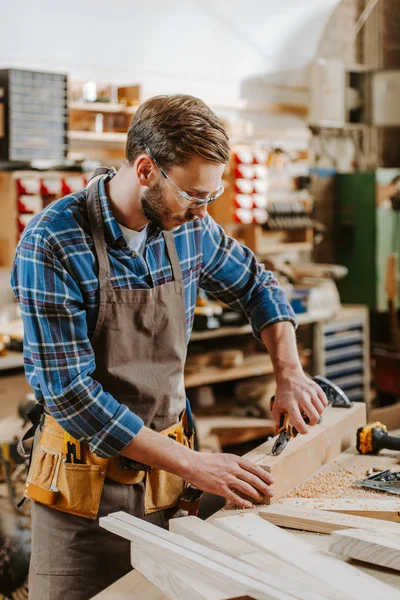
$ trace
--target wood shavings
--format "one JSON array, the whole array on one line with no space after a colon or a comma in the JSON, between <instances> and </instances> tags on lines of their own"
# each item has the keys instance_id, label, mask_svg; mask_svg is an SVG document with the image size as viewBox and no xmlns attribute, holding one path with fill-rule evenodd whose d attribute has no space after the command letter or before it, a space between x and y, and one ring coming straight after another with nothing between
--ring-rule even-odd
<instances>
[{"instance_id":1,"label":"wood shavings","mask_svg":"<svg viewBox=\"0 0 400 600\"><path fill-rule=\"evenodd\" d=\"M363 499L374 497L393 497L392 495L381 491L368 490L354 485L354 481L365 479L367 472L372 471L370 474L395 467L391 458L383 456L361 456L355 453L350 450L324 467L310 479L299 486L285 497L290 498L317 498L321 499L330 498L336 498ZM381 467L376 466L381 463Z\"/></svg>"}]
</instances>

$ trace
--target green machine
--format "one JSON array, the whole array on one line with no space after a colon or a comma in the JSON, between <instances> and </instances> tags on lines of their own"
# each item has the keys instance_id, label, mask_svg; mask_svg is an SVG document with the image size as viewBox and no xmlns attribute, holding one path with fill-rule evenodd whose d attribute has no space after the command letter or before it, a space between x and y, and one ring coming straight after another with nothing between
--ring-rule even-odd
<instances>
[{"instance_id":1,"label":"green machine","mask_svg":"<svg viewBox=\"0 0 400 600\"><path fill-rule=\"evenodd\" d=\"M336 238L336 259L338 263L346 266L349 271L348 276L338 283L342 303L367 304L371 310L382 312L387 311L388 303L385 286L388 255L397 252L400 256L400 169L379 169L372 172L338 174L336 178L337 189Z\"/></svg>"}]
</instances>

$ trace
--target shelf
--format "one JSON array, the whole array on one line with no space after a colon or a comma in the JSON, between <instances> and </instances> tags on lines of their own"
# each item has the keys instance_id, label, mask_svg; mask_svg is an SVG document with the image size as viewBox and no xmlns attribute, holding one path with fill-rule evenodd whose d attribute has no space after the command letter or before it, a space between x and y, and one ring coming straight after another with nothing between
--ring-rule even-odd
<instances>
[{"instance_id":1,"label":"shelf","mask_svg":"<svg viewBox=\"0 0 400 600\"><path fill-rule=\"evenodd\" d=\"M71 110L86 112L107 113L122 113L130 115L134 114L138 108L137 106L127 106L123 104L116 103L96 102L70 102L67 107Z\"/></svg>"},{"instance_id":2,"label":"shelf","mask_svg":"<svg viewBox=\"0 0 400 600\"><path fill-rule=\"evenodd\" d=\"M126 144L127 135L126 133L112 132L105 132L99 133L91 131L85 131L70 130L68 133L68 137L70 141L89 142L115 143L122 144Z\"/></svg>"},{"instance_id":3,"label":"shelf","mask_svg":"<svg viewBox=\"0 0 400 600\"><path fill-rule=\"evenodd\" d=\"M303 313L296 314L296 318L298 322L299 326L304 325L326 321L328 321L334 317L335 317L338 311L333 309L319 309L321 310L316 310Z\"/></svg>"},{"instance_id":4,"label":"shelf","mask_svg":"<svg viewBox=\"0 0 400 600\"><path fill-rule=\"evenodd\" d=\"M3 371L23 368L24 364L23 352L7 351L7 354L3 356L0 356L0 372Z\"/></svg>"},{"instance_id":5,"label":"shelf","mask_svg":"<svg viewBox=\"0 0 400 600\"><path fill-rule=\"evenodd\" d=\"M276 425L274 420L257 418L232 416L231 415L212 417L214 416L198 416L196 413L196 430L200 446L204 440L213 435L217 436L222 447L232 444L242 443L269 436L274 436L276 431Z\"/></svg>"},{"instance_id":6,"label":"shelf","mask_svg":"<svg viewBox=\"0 0 400 600\"><path fill-rule=\"evenodd\" d=\"M239 379L259 376L273 373L273 368L271 360L267 353L261 353L245 356L242 366L230 368L210 367L202 367L198 372L185 375L185 387L187 388Z\"/></svg>"},{"instance_id":7,"label":"shelf","mask_svg":"<svg viewBox=\"0 0 400 600\"><path fill-rule=\"evenodd\" d=\"M240 335L251 334L252 332L252 328L250 324L239 326L223 326L215 330L201 331L192 331L190 339L190 342L200 341L210 339ZM336 311L328 309L324 310L314 311L304 313L296 314L296 316L299 326L315 323L323 321L328 321L336 315Z\"/></svg>"},{"instance_id":8,"label":"shelf","mask_svg":"<svg viewBox=\"0 0 400 600\"><path fill-rule=\"evenodd\" d=\"M313 244L310 242L281 242L274 244L266 245L256 252L256 255L262 257L266 257L271 254L283 253L288 252L313 251Z\"/></svg>"},{"instance_id":9,"label":"shelf","mask_svg":"<svg viewBox=\"0 0 400 600\"><path fill-rule=\"evenodd\" d=\"M250 324L239 326L223 326L219 328L214 330L200 331L192 331L190 339L191 342L209 339L239 335L248 334L252 332L252 328Z\"/></svg>"}]
</instances>

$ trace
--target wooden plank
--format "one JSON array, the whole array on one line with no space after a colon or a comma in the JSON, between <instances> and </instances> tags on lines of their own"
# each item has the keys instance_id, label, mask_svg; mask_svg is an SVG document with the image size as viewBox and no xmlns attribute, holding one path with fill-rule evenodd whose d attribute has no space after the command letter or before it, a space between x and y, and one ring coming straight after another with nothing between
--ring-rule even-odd
<instances>
[{"instance_id":1,"label":"wooden plank","mask_svg":"<svg viewBox=\"0 0 400 600\"><path fill-rule=\"evenodd\" d=\"M344 598L349 596L355 600L362 598L371 598L383 600L393 600L398 592L392 587L382 583L350 565L326 553L319 550L288 532L273 525L253 514L214 519L213 524L247 541L259 549L265 550L285 562L314 575L315 578L329 585L334 589L341 592Z\"/></svg>"},{"instance_id":2,"label":"wooden plank","mask_svg":"<svg viewBox=\"0 0 400 600\"><path fill-rule=\"evenodd\" d=\"M283 594L280 579L270 575L268 587L253 577L246 574L250 567L241 562L209 548L191 541L184 537L165 530L145 521L123 512L117 512L100 519L101 526L132 541L131 556L132 566L168 595L177 600L187 600L188 596L195 599L203 600L223 599L248 594L260 600L298 600L298 596Z\"/></svg>"},{"instance_id":3,"label":"wooden plank","mask_svg":"<svg viewBox=\"0 0 400 600\"><path fill-rule=\"evenodd\" d=\"M280 505L290 507L302 507L308 509L314 508L337 513L387 521L400 522L400 500L385 498L378 498L379 494L377 491L374 497L369 497L362 499L356 498L285 498L280 500Z\"/></svg>"},{"instance_id":4,"label":"wooden plank","mask_svg":"<svg viewBox=\"0 0 400 600\"><path fill-rule=\"evenodd\" d=\"M200 445L202 445L202 440L206 439L209 435L214 435L218 437L220 445L223 446L235 443L240 443L251 440L274 435L276 428L275 420L269 419L261 419L245 417L228 416L204 416L196 417L196 429Z\"/></svg>"},{"instance_id":5,"label":"wooden plank","mask_svg":"<svg viewBox=\"0 0 400 600\"><path fill-rule=\"evenodd\" d=\"M335 532L331 535L330 546L330 551L340 555L388 568L400 571L400 538L397 536L389 535L385 532L380 534L371 530L364 530L356 529L339 532Z\"/></svg>"},{"instance_id":6,"label":"wooden plank","mask_svg":"<svg viewBox=\"0 0 400 600\"><path fill-rule=\"evenodd\" d=\"M381 521L374 519L325 511L317 508L292 507L276 504L259 511L259 516L276 525L283 527L328 534L335 530L350 529L371 529L375 531L383 531L395 535L400 535L400 524L391 522Z\"/></svg>"},{"instance_id":7,"label":"wooden plank","mask_svg":"<svg viewBox=\"0 0 400 600\"><path fill-rule=\"evenodd\" d=\"M243 364L239 366L231 368L225 368L210 366L202 368L196 373L185 374L185 387L188 388L214 383L233 380L250 377L264 375L273 373L273 368L271 360L267 353L256 353L245 356L243 360Z\"/></svg>"},{"instance_id":8,"label":"wooden plank","mask_svg":"<svg viewBox=\"0 0 400 600\"><path fill-rule=\"evenodd\" d=\"M256 577L266 582L263 573L271 573L280 578L282 592L295 595L306 600L313 598L323 598L327 600L333 598L343 599L343 595L333 590L317 580L312 576L297 569L266 552L257 550L248 542L211 524L194 517L184 517L170 520L170 530L208 547L222 552L248 564L257 569Z\"/></svg>"},{"instance_id":9,"label":"wooden plank","mask_svg":"<svg viewBox=\"0 0 400 600\"><path fill-rule=\"evenodd\" d=\"M373 408L369 411L368 418L370 422L379 421L385 425L389 430L396 429L400 427L400 402L385 407Z\"/></svg>"},{"instance_id":10,"label":"wooden plank","mask_svg":"<svg viewBox=\"0 0 400 600\"><path fill-rule=\"evenodd\" d=\"M319 468L328 463L346 449L355 444L357 429L366 423L366 409L364 403L355 403L351 408L347 409L327 407L323 415L323 419L321 423L310 428L309 434L298 436L290 441L288 445L278 457L270 455L275 439L268 441L245 455L246 459L263 467L274 475L276 481L273 487L275 494L271 502L275 502L314 474Z\"/></svg>"},{"instance_id":11,"label":"wooden plank","mask_svg":"<svg viewBox=\"0 0 400 600\"><path fill-rule=\"evenodd\" d=\"M162 592L153 584L137 571L132 571L95 596L90 599L93 600L132 600L132 598L142 598L148 600L168 600L169 597Z\"/></svg>"}]
</instances>

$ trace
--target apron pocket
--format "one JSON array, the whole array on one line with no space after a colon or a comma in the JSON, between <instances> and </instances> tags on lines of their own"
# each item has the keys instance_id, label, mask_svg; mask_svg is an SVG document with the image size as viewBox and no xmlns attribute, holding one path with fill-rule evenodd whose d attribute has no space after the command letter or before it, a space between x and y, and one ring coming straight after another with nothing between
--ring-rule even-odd
<instances>
[{"instance_id":1,"label":"apron pocket","mask_svg":"<svg viewBox=\"0 0 400 600\"><path fill-rule=\"evenodd\" d=\"M177 502L185 487L185 483L183 479L176 475L160 469L152 469L146 476L145 501L145 515L150 514L156 511L162 510L176 506Z\"/></svg>"},{"instance_id":2,"label":"apron pocket","mask_svg":"<svg viewBox=\"0 0 400 600\"><path fill-rule=\"evenodd\" d=\"M63 461L60 471L58 481L59 496L55 508L59 510L87 518L92 519L96 519L98 512L102 492L105 479L105 467L96 465L67 463Z\"/></svg>"},{"instance_id":3,"label":"apron pocket","mask_svg":"<svg viewBox=\"0 0 400 600\"><path fill-rule=\"evenodd\" d=\"M34 454L27 481L33 483L38 486L49 490L54 485L56 478L56 474L59 464L62 459L62 455L54 453L38 445Z\"/></svg>"}]
</instances>

